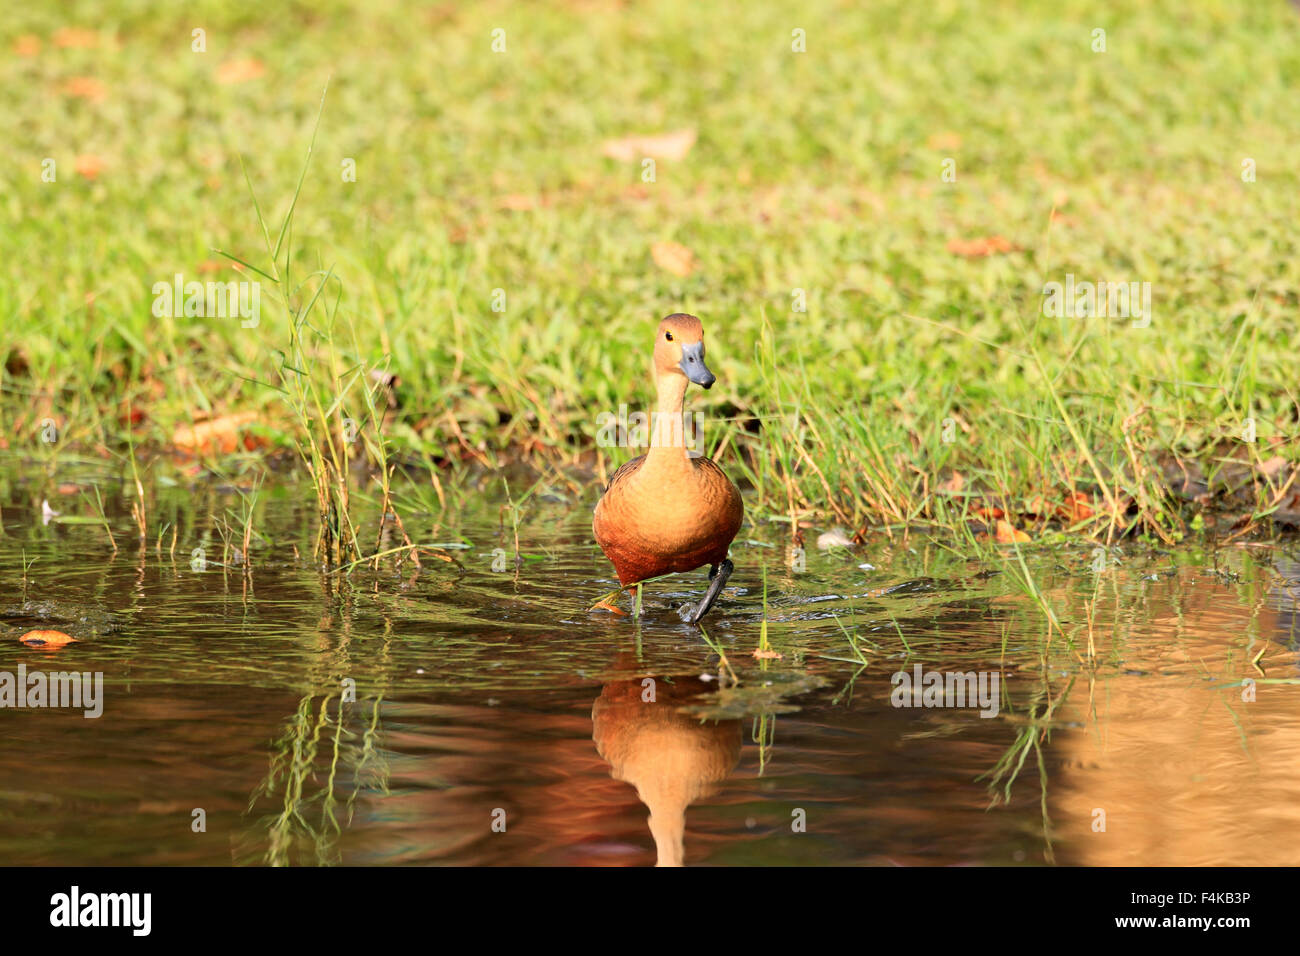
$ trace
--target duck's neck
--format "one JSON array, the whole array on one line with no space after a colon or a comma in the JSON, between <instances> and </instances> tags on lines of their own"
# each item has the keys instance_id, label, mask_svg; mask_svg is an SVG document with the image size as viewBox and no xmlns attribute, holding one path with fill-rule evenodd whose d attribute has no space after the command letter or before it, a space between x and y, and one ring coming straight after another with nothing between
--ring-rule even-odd
<instances>
[{"instance_id":1,"label":"duck's neck","mask_svg":"<svg viewBox=\"0 0 1300 956\"><path fill-rule=\"evenodd\" d=\"M672 466L689 463L683 424L684 399L688 384L684 376L674 374L656 375L657 405L652 425L651 446L647 454L647 463L659 467L666 465Z\"/></svg>"}]
</instances>

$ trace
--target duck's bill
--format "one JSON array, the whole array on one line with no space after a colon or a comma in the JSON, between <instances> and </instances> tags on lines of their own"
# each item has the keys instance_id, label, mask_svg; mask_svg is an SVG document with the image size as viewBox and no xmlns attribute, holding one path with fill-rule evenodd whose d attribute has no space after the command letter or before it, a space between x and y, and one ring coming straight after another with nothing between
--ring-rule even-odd
<instances>
[{"instance_id":1,"label":"duck's bill","mask_svg":"<svg viewBox=\"0 0 1300 956\"><path fill-rule=\"evenodd\" d=\"M716 379L704 362L703 342L682 345L683 356L680 363L680 367L689 381L706 389L710 388Z\"/></svg>"}]
</instances>

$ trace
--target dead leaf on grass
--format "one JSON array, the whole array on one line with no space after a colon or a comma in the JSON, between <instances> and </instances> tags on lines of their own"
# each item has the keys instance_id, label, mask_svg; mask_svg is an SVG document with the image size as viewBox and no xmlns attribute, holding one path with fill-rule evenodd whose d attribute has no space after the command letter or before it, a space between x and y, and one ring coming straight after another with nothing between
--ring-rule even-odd
<instances>
[{"instance_id":1,"label":"dead leaf on grass","mask_svg":"<svg viewBox=\"0 0 1300 956\"><path fill-rule=\"evenodd\" d=\"M959 471L954 471L951 476L936 487L937 492L949 494L956 494L961 492L965 483L964 477Z\"/></svg>"},{"instance_id":2,"label":"dead leaf on grass","mask_svg":"<svg viewBox=\"0 0 1300 956\"><path fill-rule=\"evenodd\" d=\"M101 101L107 93L102 83L96 78L87 76L70 77L62 86L62 92L69 97L83 99L92 102Z\"/></svg>"},{"instance_id":3,"label":"dead leaf on grass","mask_svg":"<svg viewBox=\"0 0 1300 956\"><path fill-rule=\"evenodd\" d=\"M696 263L694 252L679 243L671 241L662 241L654 243L651 247L651 254L654 261L659 267L672 274L681 277L687 277L693 273Z\"/></svg>"},{"instance_id":4,"label":"dead leaf on grass","mask_svg":"<svg viewBox=\"0 0 1300 956\"><path fill-rule=\"evenodd\" d=\"M99 36L96 32L78 28L65 27L58 30L52 35L55 46L62 48L91 49L98 46Z\"/></svg>"},{"instance_id":5,"label":"dead leaf on grass","mask_svg":"<svg viewBox=\"0 0 1300 956\"><path fill-rule=\"evenodd\" d=\"M947 250L957 255L969 258L978 258L1015 251L1019 248L1002 236L977 237L969 240L957 238L950 240L947 245Z\"/></svg>"},{"instance_id":6,"label":"dead leaf on grass","mask_svg":"<svg viewBox=\"0 0 1300 956\"><path fill-rule=\"evenodd\" d=\"M87 180L96 180L105 165L100 158L92 154L78 155L74 161L74 168L77 173Z\"/></svg>"},{"instance_id":7,"label":"dead leaf on grass","mask_svg":"<svg viewBox=\"0 0 1300 956\"><path fill-rule=\"evenodd\" d=\"M1031 540L1028 534L1015 528L1012 524L1004 520L998 520L996 526L996 541L1003 544L1018 543L1025 543Z\"/></svg>"},{"instance_id":8,"label":"dead leaf on grass","mask_svg":"<svg viewBox=\"0 0 1300 956\"><path fill-rule=\"evenodd\" d=\"M635 135L616 139L606 140L602 145L602 151L605 156L619 161L628 162L648 158L676 161L685 157L696 142L697 132L692 128L685 128L671 132L654 135Z\"/></svg>"},{"instance_id":9,"label":"dead leaf on grass","mask_svg":"<svg viewBox=\"0 0 1300 956\"><path fill-rule=\"evenodd\" d=\"M219 66L216 75L217 82L223 84L236 84L252 80L261 77L265 72L265 67L262 62L254 58L246 58L244 59L227 61Z\"/></svg>"},{"instance_id":10,"label":"dead leaf on grass","mask_svg":"<svg viewBox=\"0 0 1300 956\"><path fill-rule=\"evenodd\" d=\"M172 444L180 451L192 454L229 454L241 447L241 437L245 448L251 443L256 444L256 440L251 436L241 434L245 426L257 419L258 415L254 411L226 415L190 426L178 426L172 436Z\"/></svg>"}]
</instances>

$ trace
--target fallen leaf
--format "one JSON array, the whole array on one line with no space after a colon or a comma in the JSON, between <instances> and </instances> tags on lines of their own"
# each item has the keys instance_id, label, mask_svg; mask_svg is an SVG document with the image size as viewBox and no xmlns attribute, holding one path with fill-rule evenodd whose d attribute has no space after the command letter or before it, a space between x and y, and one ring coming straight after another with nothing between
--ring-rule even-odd
<instances>
[{"instance_id":1,"label":"fallen leaf","mask_svg":"<svg viewBox=\"0 0 1300 956\"><path fill-rule=\"evenodd\" d=\"M995 537L997 542L1004 544L1029 542L1031 539L1028 534L1015 528L1008 522L1004 520L998 520L996 526L996 533Z\"/></svg>"},{"instance_id":2,"label":"fallen leaf","mask_svg":"<svg viewBox=\"0 0 1300 956\"><path fill-rule=\"evenodd\" d=\"M836 547L853 547L853 542L842 528L836 527L820 535L817 540L817 546L819 550L826 550Z\"/></svg>"},{"instance_id":3,"label":"fallen leaf","mask_svg":"<svg viewBox=\"0 0 1300 956\"><path fill-rule=\"evenodd\" d=\"M18 640L29 647L52 648L60 647L76 641L72 637L60 631L54 630L32 630L21 635Z\"/></svg>"},{"instance_id":4,"label":"fallen leaf","mask_svg":"<svg viewBox=\"0 0 1300 956\"><path fill-rule=\"evenodd\" d=\"M62 48L73 48L90 49L98 46L99 35L92 31L76 28L65 27L56 31L53 36L53 41L56 46Z\"/></svg>"},{"instance_id":5,"label":"fallen leaf","mask_svg":"<svg viewBox=\"0 0 1300 956\"><path fill-rule=\"evenodd\" d=\"M589 611L594 611L598 609L609 611L617 616L628 616L627 612L603 598L590 608Z\"/></svg>"},{"instance_id":6,"label":"fallen leaf","mask_svg":"<svg viewBox=\"0 0 1300 956\"><path fill-rule=\"evenodd\" d=\"M124 426L141 424L145 419L145 414L139 407L133 407L128 410L124 408L119 411L118 420L120 424Z\"/></svg>"},{"instance_id":7,"label":"fallen leaf","mask_svg":"<svg viewBox=\"0 0 1300 956\"><path fill-rule=\"evenodd\" d=\"M1056 518L1069 524L1073 524L1092 518L1095 513L1090 496L1083 492L1072 492L1065 495L1062 503L1050 501L1040 494L1027 501L1023 513L1043 518Z\"/></svg>"},{"instance_id":8,"label":"fallen leaf","mask_svg":"<svg viewBox=\"0 0 1300 956\"><path fill-rule=\"evenodd\" d=\"M498 199L499 208L515 211L525 211L534 209L544 204L541 198L524 194L507 194Z\"/></svg>"},{"instance_id":9,"label":"fallen leaf","mask_svg":"<svg viewBox=\"0 0 1300 956\"><path fill-rule=\"evenodd\" d=\"M961 135L953 132L940 132L931 135L927 141L927 145L930 149L939 150L955 150L961 147L963 141Z\"/></svg>"},{"instance_id":10,"label":"fallen leaf","mask_svg":"<svg viewBox=\"0 0 1300 956\"><path fill-rule=\"evenodd\" d=\"M620 161L628 162L646 158L663 159L671 161L679 160L685 157L696 141L697 133L692 127L657 135L632 136L604 141L602 151L605 156Z\"/></svg>"},{"instance_id":11,"label":"fallen leaf","mask_svg":"<svg viewBox=\"0 0 1300 956\"><path fill-rule=\"evenodd\" d=\"M1094 510L1091 506L1091 500L1088 494L1081 492L1074 492L1067 496L1062 516L1065 520L1072 524L1089 519L1095 514Z\"/></svg>"},{"instance_id":12,"label":"fallen leaf","mask_svg":"<svg viewBox=\"0 0 1300 956\"><path fill-rule=\"evenodd\" d=\"M949 241L947 245L947 250L958 255L970 258L986 257L990 255L1015 251L1018 247L1002 236L992 236L966 240L955 238Z\"/></svg>"},{"instance_id":13,"label":"fallen leaf","mask_svg":"<svg viewBox=\"0 0 1300 956\"><path fill-rule=\"evenodd\" d=\"M1287 460L1280 456L1274 456L1260 465L1259 470L1261 474L1270 479L1276 477L1283 467L1287 465Z\"/></svg>"},{"instance_id":14,"label":"fallen leaf","mask_svg":"<svg viewBox=\"0 0 1300 956\"><path fill-rule=\"evenodd\" d=\"M661 241L653 244L651 250L652 257L655 263L664 270L680 277L688 277L695 269L695 257L693 252L681 244L671 241Z\"/></svg>"},{"instance_id":15,"label":"fallen leaf","mask_svg":"<svg viewBox=\"0 0 1300 956\"><path fill-rule=\"evenodd\" d=\"M960 472L954 471L948 479L940 483L936 489L938 492L950 494L957 494L963 489L965 481L963 476Z\"/></svg>"},{"instance_id":16,"label":"fallen leaf","mask_svg":"<svg viewBox=\"0 0 1300 956\"><path fill-rule=\"evenodd\" d=\"M63 92L70 97L84 99L94 102L102 100L106 94L103 84L97 78L85 76L69 78L62 87Z\"/></svg>"},{"instance_id":17,"label":"fallen leaf","mask_svg":"<svg viewBox=\"0 0 1300 956\"><path fill-rule=\"evenodd\" d=\"M95 180L103 169L104 165L101 159L93 155L88 154L75 157L74 168L77 173L88 180Z\"/></svg>"},{"instance_id":18,"label":"fallen leaf","mask_svg":"<svg viewBox=\"0 0 1300 956\"><path fill-rule=\"evenodd\" d=\"M180 451L195 454L229 454L240 448L241 428L259 417L254 411L224 416L190 426L181 426L175 429L172 438L173 445Z\"/></svg>"},{"instance_id":19,"label":"fallen leaf","mask_svg":"<svg viewBox=\"0 0 1300 956\"><path fill-rule=\"evenodd\" d=\"M23 57L32 57L38 55L42 47L41 40L37 36L30 34L25 34L18 37L14 42L13 48L16 55Z\"/></svg>"},{"instance_id":20,"label":"fallen leaf","mask_svg":"<svg viewBox=\"0 0 1300 956\"><path fill-rule=\"evenodd\" d=\"M995 507L982 507L973 509L971 513L978 517L989 519L1002 519L1005 515L1003 509Z\"/></svg>"},{"instance_id":21,"label":"fallen leaf","mask_svg":"<svg viewBox=\"0 0 1300 956\"><path fill-rule=\"evenodd\" d=\"M783 657L782 653L771 650L765 650L757 647L752 653L753 657L760 660L781 660Z\"/></svg>"},{"instance_id":22,"label":"fallen leaf","mask_svg":"<svg viewBox=\"0 0 1300 956\"><path fill-rule=\"evenodd\" d=\"M217 82L223 84L232 84L241 83L261 77L265 72L265 68L261 61L253 58L226 61L218 67L216 75Z\"/></svg>"}]
</instances>

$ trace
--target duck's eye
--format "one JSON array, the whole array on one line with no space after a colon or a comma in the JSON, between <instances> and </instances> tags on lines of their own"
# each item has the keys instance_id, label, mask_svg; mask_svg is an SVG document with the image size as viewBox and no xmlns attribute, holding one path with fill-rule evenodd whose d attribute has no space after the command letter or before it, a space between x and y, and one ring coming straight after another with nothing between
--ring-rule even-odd
<instances>
[{"instance_id":1,"label":"duck's eye","mask_svg":"<svg viewBox=\"0 0 1300 956\"><path fill-rule=\"evenodd\" d=\"M666 332L665 335L666 340L671 341L673 341L673 337L671 333L672 332Z\"/></svg>"}]
</instances>

